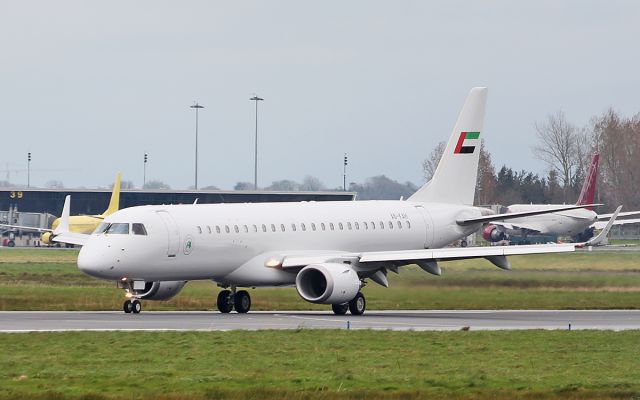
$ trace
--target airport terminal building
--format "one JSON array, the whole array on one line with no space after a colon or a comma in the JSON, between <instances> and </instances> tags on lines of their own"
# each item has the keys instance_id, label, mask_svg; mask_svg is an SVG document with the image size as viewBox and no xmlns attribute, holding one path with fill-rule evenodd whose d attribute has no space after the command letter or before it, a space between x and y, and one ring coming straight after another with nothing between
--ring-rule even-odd
<instances>
[{"instance_id":1,"label":"airport terminal building","mask_svg":"<svg viewBox=\"0 0 640 400\"><path fill-rule=\"evenodd\" d=\"M183 191L167 190L122 190L120 196L120 209L142 205L183 204L192 204L197 198L198 204L217 203L279 202L312 201L349 201L355 199L355 192L286 192L264 191L201 191L187 190ZM107 208L111 195L111 189L88 190L84 189L0 189L0 211L15 209L20 212L39 213L46 213L60 216L65 197L71 194L71 215L90 215L103 213Z\"/></svg>"}]
</instances>

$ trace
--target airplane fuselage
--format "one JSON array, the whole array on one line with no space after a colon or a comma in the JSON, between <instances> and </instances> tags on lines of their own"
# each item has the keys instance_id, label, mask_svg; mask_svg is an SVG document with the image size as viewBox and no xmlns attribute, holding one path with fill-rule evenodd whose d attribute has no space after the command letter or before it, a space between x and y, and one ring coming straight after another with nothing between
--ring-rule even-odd
<instances>
[{"instance_id":1,"label":"airplane fuselage","mask_svg":"<svg viewBox=\"0 0 640 400\"><path fill-rule=\"evenodd\" d=\"M597 220L597 215L594 211L585 209L571 210L527 217L510 219L508 225L527 227L524 229L504 229L509 235L519 235L530 229L544 235L562 236L567 235L575 235L584 231ZM533 210L539 210L556 208L562 205L517 204L508 206L508 212L523 212Z\"/></svg>"},{"instance_id":2,"label":"airplane fuselage","mask_svg":"<svg viewBox=\"0 0 640 400\"><path fill-rule=\"evenodd\" d=\"M421 249L442 247L477 230L480 225L459 226L454 222L460 218L480 217L483 211L474 207L400 201L356 201L350 202L319 202L243 204L214 204L135 207L119 211L105 219L104 225L125 229L114 224L128 224L127 233L101 233L99 228L89 239L79 254L78 265L82 271L102 279L117 280L125 278L129 280L160 281L210 279L219 283L246 286L288 285L294 283L295 274L281 269L266 266L270 259L279 255L300 252L354 252ZM144 228L145 234L135 234L134 229L140 230L140 223Z\"/></svg>"}]
</instances>

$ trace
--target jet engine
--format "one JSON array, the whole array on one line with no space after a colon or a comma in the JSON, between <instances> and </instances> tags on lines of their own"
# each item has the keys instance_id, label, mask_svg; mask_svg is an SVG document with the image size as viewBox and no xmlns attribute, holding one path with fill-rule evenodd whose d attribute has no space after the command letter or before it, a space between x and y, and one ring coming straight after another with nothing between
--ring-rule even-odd
<instances>
[{"instance_id":1,"label":"jet engine","mask_svg":"<svg viewBox=\"0 0 640 400\"><path fill-rule=\"evenodd\" d=\"M486 225L483 229L482 234L483 238L489 242L498 242L502 240L506 240L507 236L504 232L500 231L496 225Z\"/></svg>"},{"instance_id":2,"label":"jet engine","mask_svg":"<svg viewBox=\"0 0 640 400\"><path fill-rule=\"evenodd\" d=\"M153 282L146 282L143 290L135 290L135 293L139 298L149 300L167 300L177 295L182 289L186 283L186 281L157 281Z\"/></svg>"},{"instance_id":3,"label":"jet engine","mask_svg":"<svg viewBox=\"0 0 640 400\"><path fill-rule=\"evenodd\" d=\"M325 304L342 304L351 301L356 295L361 287L361 282L357 274L348 264L336 263L309 264L299 272L296 277L296 288L300 296L305 300L312 303Z\"/></svg>"},{"instance_id":4,"label":"jet engine","mask_svg":"<svg viewBox=\"0 0 640 400\"><path fill-rule=\"evenodd\" d=\"M41 235L41 242L47 245L49 245L53 244L52 240L54 236L52 232L46 232Z\"/></svg>"}]
</instances>

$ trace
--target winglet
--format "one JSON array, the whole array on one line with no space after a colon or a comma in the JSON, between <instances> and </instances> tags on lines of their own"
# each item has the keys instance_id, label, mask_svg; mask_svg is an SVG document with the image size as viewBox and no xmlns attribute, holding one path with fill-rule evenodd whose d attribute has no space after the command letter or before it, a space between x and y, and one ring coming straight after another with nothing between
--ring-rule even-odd
<instances>
[{"instance_id":1,"label":"winglet","mask_svg":"<svg viewBox=\"0 0 640 400\"><path fill-rule=\"evenodd\" d=\"M54 235L57 235L61 233L69 232L69 228L70 206L70 195L66 195L63 207L62 214L60 218L60 222L56 228L53 232Z\"/></svg>"},{"instance_id":2,"label":"winglet","mask_svg":"<svg viewBox=\"0 0 640 400\"><path fill-rule=\"evenodd\" d=\"M608 234L616 219L619 213L622 208L621 204L612 215L606 226L602 230L597 236L591 239L585 243L582 243L581 246L576 247L593 246L600 246Z\"/></svg>"}]
</instances>

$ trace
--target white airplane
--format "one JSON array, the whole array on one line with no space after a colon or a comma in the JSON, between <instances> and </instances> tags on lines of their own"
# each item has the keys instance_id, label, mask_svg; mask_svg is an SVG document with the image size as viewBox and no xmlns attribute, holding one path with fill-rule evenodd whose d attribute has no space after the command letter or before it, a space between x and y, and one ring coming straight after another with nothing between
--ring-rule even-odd
<instances>
[{"instance_id":1,"label":"white airplane","mask_svg":"<svg viewBox=\"0 0 640 400\"><path fill-rule=\"evenodd\" d=\"M335 314L363 314L366 307L365 297L360 291L367 279L388 287L387 272L409 264L416 264L429 273L440 275L439 261L475 258L484 258L500 268L510 268L506 255L570 252L577 246L560 244L505 247L449 248L445 246L478 230L482 224L498 218L512 218L582 207L570 206L505 215L489 215L489 210L472 206L479 158L479 140L483 123L487 88L473 88L470 93L455 125L444 154L432 179L406 201L378 201L169 205L140 206L121 210L108 217L90 236L66 233L64 221L58 228L55 240L84 245L77 258L80 271L95 277L119 282L127 296L122 309L127 313L140 313L141 299L160 300L171 298L190 280L212 280L224 289L217 296L218 311L245 313L251 309L250 293L238 287L294 286L303 299L313 303L330 304Z\"/></svg>"},{"instance_id":2,"label":"white airplane","mask_svg":"<svg viewBox=\"0 0 640 400\"><path fill-rule=\"evenodd\" d=\"M592 210L598 173L599 154L594 154L592 159L576 205L583 205L583 208L540 215L524 218L513 218L506 221L493 220L483 228L483 238L489 242L498 242L507 239L512 236L543 235L564 236L572 236L575 242L584 242L590 240L594 235L594 230L603 228L614 214L598 214ZM515 213L536 210L557 208L562 205L524 204L515 204L507 207L507 213ZM637 222L639 220L617 220L613 218L613 225L620 225ZM616 213L617 216L624 216L639 215L640 211L633 211L622 213Z\"/></svg>"}]
</instances>

